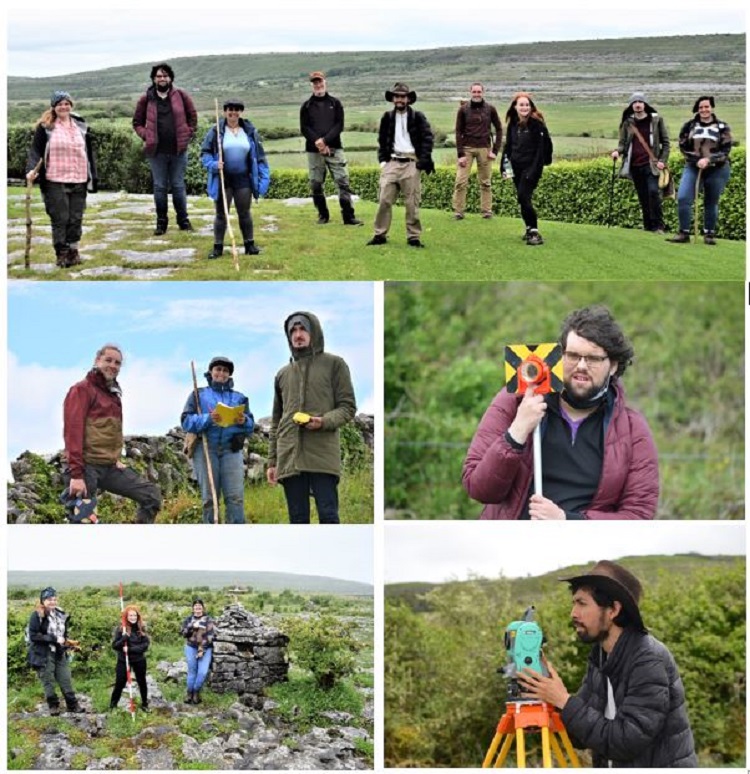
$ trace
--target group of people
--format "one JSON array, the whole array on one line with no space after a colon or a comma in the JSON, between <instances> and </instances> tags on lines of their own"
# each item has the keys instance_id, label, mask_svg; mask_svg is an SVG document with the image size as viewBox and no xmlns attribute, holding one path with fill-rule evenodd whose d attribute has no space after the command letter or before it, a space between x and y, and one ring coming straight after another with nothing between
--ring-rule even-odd
<instances>
[{"instance_id":1,"label":"group of people","mask_svg":"<svg viewBox=\"0 0 750 774\"><path fill-rule=\"evenodd\" d=\"M71 616L58 606L57 590L49 586L40 592L39 602L30 616L28 624L28 663L38 673L50 713L57 716L62 711L57 691L58 685L68 712L79 713L84 711L79 702L73 686L69 659L71 644L67 634ZM142 711L150 712L147 679L147 652L150 646L150 640L142 613L136 605L124 606L122 617L113 630L112 647L117 653L114 686L110 697L109 710L116 710L131 673L139 689ZM186 617L181 625L180 634L185 640L184 653L187 665L186 703L201 704L200 692L207 678L211 666L216 629L213 619L208 614L202 599L193 599L191 614Z\"/></svg>"},{"instance_id":2,"label":"group of people","mask_svg":"<svg viewBox=\"0 0 750 774\"><path fill-rule=\"evenodd\" d=\"M323 331L316 314L301 310L286 317L283 330L290 349L290 362L276 373L266 476L270 485L282 484L290 523L311 523L310 496L312 492L320 523L339 523L338 485L341 474L340 428L355 418L356 402L350 372L343 358L325 351ZM118 345L107 343L98 350L87 377L70 387L63 404L65 457L63 497L69 521L80 523L85 513L90 522L98 491L107 491L137 502L136 523L153 523L162 503L160 487L121 462L123 436L122 391L117 378L123 363L123 354ZM247 396L234 389L234 361L220 354L210 360L205 376L208 385L189 393L180 419L183 430L196 438L189 451L201 494L204 523L218 523L218 501L223 498L226 523L245 523L244 489L245 483L244 444L255 428Z\"/></svg>"},{"instance_id":3,"label":"group of people","mask_svg":"<svg viewBox=\"0 0 750 774\"><path fill-rule=\"evenodd\" d=\"M545 166L552 162L552 143L543 115L527 91L515 94L505 115L505 130L495 107L485 100L483 83L475 82L458 110L455 125L457 168L452 204L455 220L465 219L466 195L472 165L477 164L482 218L493 216L491 182L493 163L498 159L503 178L512 178L525 231L523 238L529 246L544 244L532 200ZM54 91L48 108L37 122L27 164L27 179L39 180L46 210L50 218L57 265L64 268L80 263L79 245L87 192L97 189L97 174L90 132L84 120L73 112L73 99L67 91ZM243 116L244 100L230 97L223 102L223 116L208 130L201 145L201 160L208 173L207 192L215 204L214 245L207 258L216 259L223 255L229 208L234 203L246 256L261 252L255 241L251 204L269 190L270 170L261 138L253 123ZM198 113L190 94L174 85L174 69L162 62L151 69L151 85L138 100L132 120L133 129L143 141L152 176L156 219L155 236L166 234L169 221L168 197L170 190L178 227L185 232L194 230L188 215L185 179L188 147L197 130ZM382 115L379 126L377 156L381 168L378 205L370 247L385 244L391 224L393 206L401 195L404 202L407 246L424 248L420 217L421 173L433 173L434 133L424 113L413 108L418 94L401 81L384 93L393 108ZM705 95L695 101L692 118L681 127L678 144L686 162L677 195L679 231L671 242L689 242L693 202L699 190L705 191L703 234L706 244L715 244L719 199L730 177L731 127L716 117L714 96ZM330 212L323 188L329 174L335 185L344 226L363 226L355 213L351 186L341 137L346 125L342 102L329 93L325 73L316 70L308 75L312 93L300 108L300 132L304 138L310 189L320 226L330 222ZM645 230L664 233L659 177L669 160L670 140L665 122L642 92L635 92L623 112L617 149L611 153L614 162L622 158L621 176L632 179L638 195Z\"/></svg>"}]
</instances>

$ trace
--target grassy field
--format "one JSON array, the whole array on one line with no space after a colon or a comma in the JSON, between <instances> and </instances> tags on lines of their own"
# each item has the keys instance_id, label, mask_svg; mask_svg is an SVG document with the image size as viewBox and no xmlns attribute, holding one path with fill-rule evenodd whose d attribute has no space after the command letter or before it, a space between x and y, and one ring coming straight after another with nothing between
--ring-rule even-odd
<instances>
[{"instance_id":1,"label":"grassy field","mask_svg":"<svg viewBox=\"0 0 750 774\"><path fill-rule=\"evenodd\" d=\"M653 234L633 230L542 221L539 225L546 244L530 248L519 239L524 230L520 218L496 218L486 221L473 214L461 222L452 221L450 212L422 209L424 251L406 247L403 207L395 207L388 245L366 248L376 210L375 203L361 201L356 204L357 215L366 222L363 228L343 227L334 206L332 223L324 227L316 226L313 205L293 206L281 201L263 200L252 208L256 226L256 241L264 252L254 259L240 255L240 272L235 272L230 255L215 261L204 260L212 246L213 203L206 197L190 197L191 218L200 231L191 235L172 229L160 241L151 240L152 217L125 213L117 215L125 224L121 241L104 241L112 228L103 216L98 223L97 214L107 208L92 201L83 222L87 230L82 243L84 256L88 245L105 242L103 248L88 254L84 269L128 265L121 251L141 248L153 252L153 262L139 263L138 268L172 266L175 270L169 279L204 280L405 280L428 279L518 280L653 279L740 280L745 277L745 242L720 240L714 248L700 244L674 245ZM23 270L22 265L10 268L10 278L69 280L78 278L75 270ZM22 189L9 189L9 219L23 224L23 203L17 198ZM196 260L186 264L171 263L164 251L176 248L194 248ZM32 249L32 264L55 262L51 244L35 244ZM49 238L49 222L37 203L34 216L34 235ZM23 235L10 234L7 251L16 255L23 250Z\"/></svg>"}]
</instances>

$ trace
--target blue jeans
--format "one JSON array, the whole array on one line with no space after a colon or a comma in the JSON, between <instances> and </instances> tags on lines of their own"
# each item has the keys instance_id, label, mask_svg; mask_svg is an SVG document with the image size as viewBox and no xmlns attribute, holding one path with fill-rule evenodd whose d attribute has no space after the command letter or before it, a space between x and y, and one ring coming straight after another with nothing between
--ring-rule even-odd
<instances>
[{"instance_id":1,"label":"blue jeans","mask_svg":"<svg viewBox=\"0 0 750 774\"><path fill-rule=\"evenodd\" d=\"M202 657L197 657L198 649L186 644L184 648L184 653L186 658L188 670L187 679L187 689L188 693L196 692L201 689L207 677L212 658L212 648L206 649Z\"/></svg>"},{"instance_id":2,"label":"blue jeans","mask_svg":"<svg viewBox=\"0 0 750 774\"><path fill-rule=\"evenodd\" d=\"M175 210L178 225L183 225L188 222L187 201L185 182L185 174L187 166L187 150L177 155L158 153L149 159L153 182L153 189L157 220L165 222L168 220L168 193L171 188L173 205Z\"/></svg>"},{"instance_id":3,"label":"blue jeans","mask_svg":"<svg viewBox=\"0 0 750 774\"><path fill-rule=\"evenodd\" d=\"M295 524L310 524L310 493L314 497L320 524L339 524L338 503L338 477L332 474L304 472L297 475L285 478L280 482L283 486L288 508L290 523Z\"/></svg>"},{"instance_id":4,"label":"blue jeans","mask_svg":"<svg viewBox=\"0 0 750 774\"><path fill-rule=\"evenodd\" d=\"M715 232L718 220L718 206L720 197L730 178L731 170L729 162L721 166L705 168L701 175L701 187L704 192L704 232ZM686 232L690 231L698 170L694 164L686 164L683 172L678 191L677 198L679 225L680 230Z\"/></svg>"},{"instance_id":5,"label":"blue jeans","mask_svg":"<svg viewBox=\"0 0 750 774\"><path fill-rule=\"evenodd\" d=\"M223 496L227 523L244 524L244 461L242 451L232 452L228 449L208 447L214 484L218 500ZM194 468L201 491L204 523L213 523L213 502L204 453L202 440L199 439L193 456Z\"/></svg>"}]
</instances>

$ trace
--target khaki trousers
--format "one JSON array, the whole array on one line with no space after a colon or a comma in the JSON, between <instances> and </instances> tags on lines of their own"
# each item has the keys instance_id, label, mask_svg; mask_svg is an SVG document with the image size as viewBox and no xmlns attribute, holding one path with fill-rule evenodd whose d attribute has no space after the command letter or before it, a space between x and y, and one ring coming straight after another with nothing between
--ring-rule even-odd
<instances>
[{"instance_id":1,"label":"khaki trousers","mask_svg":"<svg viewBox=\"0 0 750 774\"><path fill-rule=\"evenodd\" d=\"M379 205L375 220L374 235L386 235L391 225L392 213L392 207L401 192L404 201L406 222L407 239L419 238L422 231L421 223L419 217L419 208L421 197L421 186L420 173L414 161L403 162L391 160L381 170L380 182Z\"/></svg>"},{"instance_id":2,"label":"khaki trousers","mask_svg":"<svg viewBox=\"0 0 750 774\"><path fill-rule=\"evenodd\" d=\"M477 173L480 189L480 206L482 214L492 214L492 192L491 188L492 160L488 158L489 148L465 148L466 166L457 165L457 170L452 204L454 213L464 215L466 204L466 197L469 179L474 160L477 164Z\"/></svg>"}]
</instances>

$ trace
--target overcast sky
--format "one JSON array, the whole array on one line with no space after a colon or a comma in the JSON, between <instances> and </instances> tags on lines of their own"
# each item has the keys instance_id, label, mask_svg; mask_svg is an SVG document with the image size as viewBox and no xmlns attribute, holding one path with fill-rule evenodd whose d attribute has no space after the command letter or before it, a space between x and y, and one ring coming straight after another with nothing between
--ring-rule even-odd
<instances>
[{"instance_id":1,"label":"overcast sky","mask_svg":"<svg viewBox=\"0 0 750 774\"><path fill-rule=\"evenodd\" d=\"M715 8L699 3L671 0L655 3L645 0L605 0L598 2L583 0L499 3L495 0L475 0L466 11L451 2L384 0L360 3L349 0L327 0L323 4L298 0L253 4L161 2L157 8L146 0L98 2L91 0L71 0L61 3L11 3L8 12L8 74L16 76L49 76L194 55L245 53L355 50L397 50L469 45L642 36L745 32L744 1L722 0Z\"/></svg>"},{"instance_id":2,"label":"overcast sky","mask_svg":"<svg viewBox=\"0 0 750 774\"><path fill-rule=\"evenodd\" d=\"M488 578L537 576L572 564L592 564L601 559L615 560L632 555L669 555L692 552L708 555L745 555L745 523L678 521L638 522L633 521L549 522L515 522L464 521L458 522L386 522L384 582L388 583L405 582L443 582L453 579L463 580L473 574Z\"/></svg>"},{"instance_id":3,"label":"overcast sky","mask_svg":"<svg viewBox=\"0 0 750 774\"><path fill-rule=\"evenodd\" d=\"M373 283L279 282L20 282L8 284L8 458L15 459L24 449L46 454L62 448L62 404L69 387L86 375L100 346L111 341L124 350L124 362L119 378L123 391L124 433L161 435L179 424L181 411L192 388L190 362L194 359L199 387L207 384L203 374L212 355L228 355L235 363L235 387L249 397L250 408L257 419L271 416L274 374L289 361L289 347L283 332L283 319L297 309L316 313L324 330L326 351L342 356L350 367L360 413L374 413Z\"/></svg>"},{"instance_id":4,"label":"overcast sky","mask_svg":"<svg viewBox=\"0 0 750 774\"><path fill-rule=\"evenodd\" d=\"M254 525L244 528L220 527L216 529L191 525L153 525L137 528L127 525L75 529L68 526L41 526L7 527L8 549L8 567L9 571L67 570L86 571L118 568L223 571L264 571L325 576L373 584L373 556L372 527L368 525L339 525L332 529L302 525Z\"/></svg>"}]
</instances>

